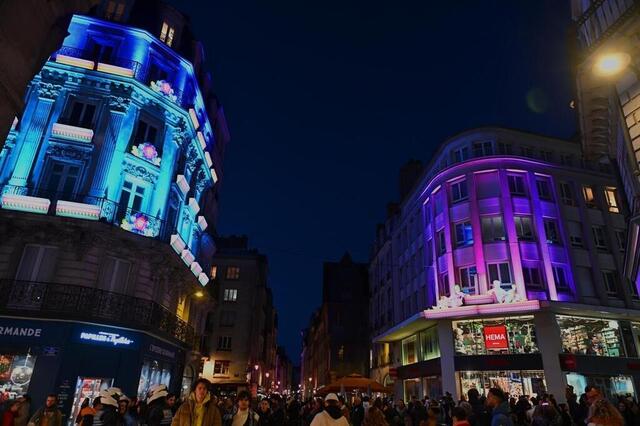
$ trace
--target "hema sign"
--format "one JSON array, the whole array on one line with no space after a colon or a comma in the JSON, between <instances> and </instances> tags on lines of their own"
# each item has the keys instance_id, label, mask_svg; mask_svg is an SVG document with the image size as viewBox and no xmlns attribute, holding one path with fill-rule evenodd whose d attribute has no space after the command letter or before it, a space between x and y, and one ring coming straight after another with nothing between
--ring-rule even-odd
<instances>
[{"instance_id":1,"label":"hema sign","mask_svg":"<svg viewBox=\"0 0 640 426\"><path fill-rule=\"evenodd\" d=\"M492 326L484 326L484 332L485 346L487 350L504 350L508 349L508 342L506 326L504 325L496 325Z\"/></svg>"}]
</instances>

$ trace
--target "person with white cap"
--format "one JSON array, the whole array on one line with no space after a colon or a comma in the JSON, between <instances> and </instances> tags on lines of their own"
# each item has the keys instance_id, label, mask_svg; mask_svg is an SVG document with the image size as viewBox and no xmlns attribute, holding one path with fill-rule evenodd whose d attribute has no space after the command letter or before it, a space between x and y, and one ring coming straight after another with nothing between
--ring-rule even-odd
<instances>
[{"instance_id":1,"label":"person with white cap","mask_svg":"<svg viewBox=\"0 0 640 426\"><path fill-rule=\"evenodd\" d=\"M171 409L166 402L166 398L168 394L167 386L163 384L157 384L152 386L147 393L147 426L166 426L170 425L172 421L173 413Z\"/></svg>"},{"instance_id":2,"label":"person with white cap","mask_svg":"<svg viewBox=\"0 0 640 426\"><path fill-rule=\"evenodd\" d=\"M119 388L112 387L110 388L101 390L97 399L99 399L98 404L101 404L101 410L97 410L94 420L93 425L104 426L122 426L122 419L118 412L118 403L120 399L124 394Z\"/></svg>"},{"instance_id":3,"label":"person with white cap","mask_svg":"<svg viewBox=\"0 0 640 426\"><path fill-rule=\"evenodd\" d=\"M311 423L311 426L322 426L331 425L350 426L347 420L343 415L339 400L335 393L329 393L325 398L325 405L324 410L317 414L316 414Z\"/></svg>"}]
</instances>

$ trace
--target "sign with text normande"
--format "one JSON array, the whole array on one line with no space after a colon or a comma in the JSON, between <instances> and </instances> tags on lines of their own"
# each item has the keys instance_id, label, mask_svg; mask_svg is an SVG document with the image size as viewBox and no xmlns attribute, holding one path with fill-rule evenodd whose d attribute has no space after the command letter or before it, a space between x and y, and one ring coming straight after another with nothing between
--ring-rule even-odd
<instances>
[{"instance_id":1,"label":"sign with text normande","mask_svg":"<svg viewBox=\"0 0 640 426\"><path fill-rule=\"evenodd\" d=\"M508 342L506 326L504 325L495 325L491 326L484 326L484 332L485 346L487 350L504 350L508 349Z\"/></svg>"}]
</instances>

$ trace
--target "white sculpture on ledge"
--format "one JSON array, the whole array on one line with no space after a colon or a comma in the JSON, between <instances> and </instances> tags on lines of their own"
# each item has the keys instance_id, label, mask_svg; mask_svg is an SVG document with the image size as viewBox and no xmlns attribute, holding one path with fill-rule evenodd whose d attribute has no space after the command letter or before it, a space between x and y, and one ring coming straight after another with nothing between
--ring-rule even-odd
<instances>
[{"instance_id":1,"label":"white sculpture on ledge","mask_svg":"<svg viewBox=\"0 0 640 426\"><path fill-rule=\"evenodd\" d=\"M492 288L489 292L493 294L495 303L512 303L522 301L525 299L522 296L518 294L515 285L512 284L510 289L506 290L502 288L502 283L498 280L494 280L492 284Z\"/></svg>"},{"instance_id":2,"label":"white sculpture on ledge","mask_svg":"<svg viewBox=\"0 0 640 426\"><path fill-rule=\"evenodd\" d=\"M454 286L453 294L449 297L445 296L441 296L436 305L435 309L442 309L459 307L464 304L464 294L461 290L459 284Z\"/></svg>"}]
</instances>

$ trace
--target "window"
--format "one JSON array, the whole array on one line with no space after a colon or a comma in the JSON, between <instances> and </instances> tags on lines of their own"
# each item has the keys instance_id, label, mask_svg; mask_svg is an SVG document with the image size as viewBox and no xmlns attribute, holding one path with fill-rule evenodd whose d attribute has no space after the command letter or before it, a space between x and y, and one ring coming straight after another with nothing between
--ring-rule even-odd
<instances>
[{"instance_id":1,"label":"window","mask_svg":"<svg viewBox=\"0 0 640 426\"><path fill-rule=\"evenodd\" d=\"M473 238L472 227L470 222L463 222L459 223L456 223L455 226L456 246L458 247L472 245L473 243Z\"/></svg>"},{"instance_id":2,"label":"window","mask_svg":"<svg viewBox=\"0 0 640 426\"><path fill-rule=\"evenodd\" d=\"M144 207L143 205L145 193L145 188L129 181L125 181L122 188L118 208L118 218L122 219L128 214L141 211Z\"/></svg>"},{"instance_id":3,"label":"window","mask_svg":"<svg viewBox=\"0 0 640 426\"><path fill-rule=\"evenodd\" d=\"M612 296L616 296L618 293L618 282L617 275L615 271L609 271L603 270L602 273L604 286L608 295Z\"/></svg>"},{"instance_id":4,"label":"window","mask_svg":"<svg viewBox=\"0 0 640 426\"><path fill-rule=\"evenodd\" d=\"M521 241L534 241L534 235L533 231L532 220L530 216L515 216L514 221L518 238Z\"/></svg>"},{"instance_id":5,"label":"window","mask_svg":"<svg viewBox=\"0 0 640 426\"><path fill-rule=\"evenodd\" d=\"M112 257L107 257L103 263L101 273L99 277L99 284L100 288L107 291L125 294L127 293L127 286L131 269L131 262L125 260Z\"/></svg>"},{"instance_id":6,"label":"window","mask_svg":"<svg viewBox=\"0 0 640 426\"><path fill-rule=\"evenodd\" d=\"M496 280L503 284L508 284L512 283L509 265L508 263L498 263L496 264L488 264L488 270L490 283L492 283Z\"/></svg>"},{"instance_id":7,"label":"window","mask_svg":"<svg viewBox=\"0 0 640 426\"><path fill-rule=\"evenodd\" d=\"M227 302L235 302L237 301L238 291L237 289L227 288L229 289L224 289L223 300Z\"/></svg>"},{"instance_id":8,"label":"window","mask_svg":"<svg viewBox=\"0 0 640 426\"><path fill-rule=\"evenodd\" d=\"M231 350L232 338L229 336L220 336L219 335L218 340L217 350L220 350L227 351Z\"/></svg>"},{"instance_id":9,"label":"window","mask_svg":"<svg viewBox=\"0 0 640 426\"><path fill-rule=\"evenodd\" d=\"M75 195L79 182L81 169L79 164L66 163L55 161L48 162L48 169L44 177L44 182L40 189L43 196L48 197L57 197L61 195L70 196Z\"/></svg>"},{"instance_id":10,"label":"window","mask_svg":"<svg viewBox=\"0 0 640 426\"><path fill-rule=\"evenodd\" d=\"M217 266L215 265L214 264L211 268L210 275L211 279L216 279L217 275Z\"/></svg>"},{"instance_id":11,"label":"window","mask_svg":"<svg viewBox=\"0 0 640 426\"><path fill-rule=\"evenodd\" d=\"M593 226L592 229L594 240L595 245L597 249L604 250L608 250L608 247L606 241L604 228L600 226Z\"/></svg>"},{"instance_id":12,"label":"window","mask_svg":"<svg viewBox=\"0 0 640 426\"><path fill-rule=\"evenodd\" d=\"M444 296L448 297L450 294L450 289L449 285L448 274L444 273L440 275L439 284L439 295L440 297Z\"/></svg>"},{"instance_id":13,"label":"window","mask_svg":"<svg viewBox=\"0 0 640 426\"><path fill-rule=\"evenodd\" d=\"M93 122L96 110L96 106L90 103L83 102L78 100L73 100L64 124L89 129L93 127Z\"/></svg>"},{"instance_id":14,"label":"window","mask_svg":"<svg viewBox=\"0 0 640 426\"><path fill-rule=\"evenodd\" d=\"M467 180L462 180L455 183L452 183L450 187L452 203L455 203L467 199L468 197Z\"/></svg>"},{"instance_id":15,"label":"window","mask_svg":"<svg viewBox=\"0 0 640 426\"><path fill-rule=\"evenodd\" d=\"M558 290L566 290L569 288L564 267L560 266L553 266L553 273L554 277L555 285Z\"/></svg>"},{"instance_id":16,"label":"window","mask_svg":"<svg viewBox=\"0 0 640 426\"><path fill-rule=\"evenodd\" d=\"M568 166L572 166L573 164L573 158L571 154L560 154L560 163L563 165Z\"/></svg>"},{"instance_id":17,"label":"window","mask_svg":"<svg viewBox=\"0 0 640 426\"><path fill-rule=\"evenodd\" d=\"M595 199L594 191L592 186L583 186L583 194L586 206L590 208L595 208L597 207Z\"/></svg>"},{"instance_id":18,"label":"window","mask_svg":"<svg viewBox=\"0 0 640 426\"><path fill-rule=\"evenodd\" d=\"M162 25L160 36L160 40L166 44L167 45L171 47L173 43L175 34L175 27L173 27L166 21L164 21Z\"/></svg>"},{"instance_id":19,"label":"window","mask_svg":"<svg viewBox=\"0 0 640 426\"><path fill-rule=\"evenodd\" d=\"M230 361L215 360L214 365L214 375L229 375L229 371Z\"/></svg>"},{"instance_id":20,"label":"window","mask_svg":"<svg viewBox=\"0 0 640 426\"><path fill-rule=\"evenodd\" d=\"M606 187L604 192L607 205L608 211L614 213L619 213L620 211L617 201L616 196L616 188L610 187Z\"/></svg>"},{"instance_id":21,"label":"window","mask_svg":"<svg viewBox=\"0 0 640 426\"><path fill-rule=\"evenodd\" d=\"M58 251L57 247L38 245L32 245L30 244L25 246L22 255L16 274L16 280L43 282L50 282L54 275Z\"/></svg>"},{"instance_id":22,"label":"window","mask_svg":"<svg viewBox=\"0 0 640 426\"><path fill-rule=\"evenodd\" d=\"M604 356L609 357L624 357L625 355L621 337L619 323L614 320L599 318L591 318L557 315L556 318L560 329L563 348L563 352L582 355Z\"/></svg>"},{"instance_id":23,"label":"window","mask_svg":"<svg viewBox=\"0 0 640 426\"><path fill-rule=\"evenodd\" d=\"M521 155L525 157L528 157L533 158L534 156L534 150L532 147L528 146L522 146L521 149Z\"/></svg>"},{"instance_id":24,"label":"window","mask_svg":"<svg viewBox=\"0 0 640 426\"><path fill-rule=\"evenodd\" d=\"M467 147L463 147L453 151L453 160L456 164L457 163L468 160L469 158L469 154L468 149Z\"/></svg>"},{"instance_id":25,"label":"window","mask_svg":"<svg viewBox=\"0 0 640 426\"><path fill-rule=\"evenodd\" d=\"M580 248L584 248L582 233L582 225L580 222L572 221L568 221L568 229L570 242L572 247Z\"/></svg>"},{"instance_id":26,"label":"window","mask_svg":"<svg viewBox=\"0 0 640 426\"><path fill-rule=\"evenodd\" d=\"M498 142L497 146L498 150L498 153L502 155L512 155L512 146L511 144L502 142Z\"/></svg>"},{"instance_id":27,"label":"window","mask_svg":"<svg viewBox=\"0 0 640 426\"><path fill-rule=\"evenodd\" d=\"M234 311L223 310L220 314L220 326L225 327L231 327L235 325L236 312Z\"/></svg>"},{"instance_id":28,"label":"window","mask_svg":"<svg viewBox=\"0 0 640 426\"><path fill-rule=\"evenodd\" d=\"M494 154L493 149L493 145L491 141L487 141L485 142L474 142L472 148L474 157L489 156Z\"/></svg>"},{"instance_id":29,"label":"window","mask_svg":"<svg viewBox=\"0 0 640 426\"><path fill-rule=\"evenodd\" d=\"M575 206L576 204L572 186L566 182L559 182L559 189L561 197L561 201L566 205L571 206Z\"/></svg>"},{"instance_id":30,"label":"window","mask_svg":"<svg viewBox=\"0 0 640 426\"><path fill-rule=\"evenodd\" d=\"M540 159L547 162L552 162L553 160L553 152L551 151L541 150L540 153Z\"/></svg>"},{"instance_id":31,"label":"window","mask_svg":"<svg viewBox=\"0 0 640 426\"><path fill-rule=\"evenodd\" d=\"M421 361L426 361L432 359L439 358L440 356L439 342L438 338L437 327L432 327L420 333L421 355Z\"/></svg>"},{"instance_id":32,"label":"window","mask_svg":"<svg viewBox=\"0 0 640 426\"><path fill-rule=\"evenodd\" d=\"M225 278L229 280L238 280L240 276L240 268L237 266L228 266L226 270L226 274Z\"/></svg>"},{"instance_id":33,"label":"window","mask_svg":"<svg viewBox=\"0 0 640 426\"><path fill-rule=\"evenodd\" d=\"M557 223L555 219L544 218L544 224L547 242L553 244L561 244L561 241Z\"/></svg>"},{"instance_id":34,"label":"window","mask_svg":"<svg viewBox=\"0 0 640 426\"><path fill-rule=\"evenodd\" d=\"M527 265L523 265L522 268L524 280L525 285L530 288L542 288L543 286L538 266Z\"/></svg>"},{"instance_id":35,"label":"window","mask_svg":"<svg viewBox=\"0 0 640 426\"><path fill-rule=\"evenodd\" d=\"M539 197L542 200L552 200L553 198L552 196L550 183L548 179L544 178L538 178L536 181L536 186L538 191Z\"/></svg>"},{"instance_id":36,"label":"window","mask_svg":"<svg viewBox=\"0 0 640 426\"><path fill-rule=\"evenodd\" d=\"M113 0L109 0L106 6L104 15L105 19L111 20L119 22L123 19L125 9L125 5L124 1Z\"/></svg>"},{"instance_id":37,"label":"window","mask_svg":"<svg viewBox=\"0 0 640 426\"><path fill-rule=\"evenodd\" d=\"M95 39L91 39L90 42L90 51L91 59L96 62L105 63L110 63L114 52L114 46Z\"/></svg>"},{"instance_id":38,"label":"window","mask_svg":"<svg viewBox=\"0 0 640 426\"><path fill-rule=\"evenodd\" d=\"M402 340L402 349L403 365L413 364L417 362L417 340L416 336L412 336L412 337Z\"/></svg>"},{"instance_id":39,"label":"window","mask_svg":"<svg viewBox=\"0 0 640 426\"><path fill-rule=\"evenodd\" d=\"M481 219L483 242L487 243L497 241L506 241L506 235L502 218L502 216L482 216Z\"/></svg>"},{"instance_id":40,"label":"window","mask_svg":"<svg viewBox=\"0 0 640 426\"><path fill-rule=\"evenodd\" d=\"M533 316L524 316L520 317L513 317L457 321L453 321L454 349L456 355L481 355L538 353L536 333ZM488 335L493 335L498 338L490 339ZM486 342L493 343L488 346Z\"/></svg>"},{"instance_id":41,"label":"window","mask_svg":"<svg viewBox=\"0 0 640 426\"><path fill-rule=\"evenodd\" d=\"M345 353L344 345L341 345L338 349L337 355L338 359L338 360L343 361L344 359L344 351Z\"/></svg>"},{"instance_id":42,"label":"window","mask_svg":"<svg viewBox=\"0 0 640 426\"><path fill-rule=\"evenodd\" d=\"M459 276L461 287L462 292L466 294L473 295L477 294L477 271L475 266L465 267L459 268Z\"/></svg>"},{"instance_id":43,"label":"window","mask_svg":"<svg viewBox=\"0 0 640 426\"><path fill-rule=\"evenodd\" d=\"M626 232L622 230L616 230L615 232L618 248L620 252L624 252L626 249Z\"/></svg>"},{"instance_id":44,"label":"window","mask_svg":"<svg viewBox=\"0 0 640 426\"><path fill-rule=\"evenodd\" d=\"M524 178L522 175L508 175L508 184L511 195L526 196Z\"/></svg>"},{"instance_id":45,"label":"window","mask_svg":"<svg viewBox=\"0 0 640 426\"><path fill-rule=\"evenodd\" d=\"M446 243L444 231L438 231L437 233L438 249L438 253L439 255L443 255L446 251Z\"/></svg>"},{"instance_id":46,"label":"window","mask_svg":"<svg viewBox=\"0 0 640 426\"><path fill-rule=\"evenodd\" d=\"M139 119L135 135L134 142L136 145L144 143L149 143L157 147L157 140L158 128L150 123L144 119Z\"/></svg>"}]
</instances>

